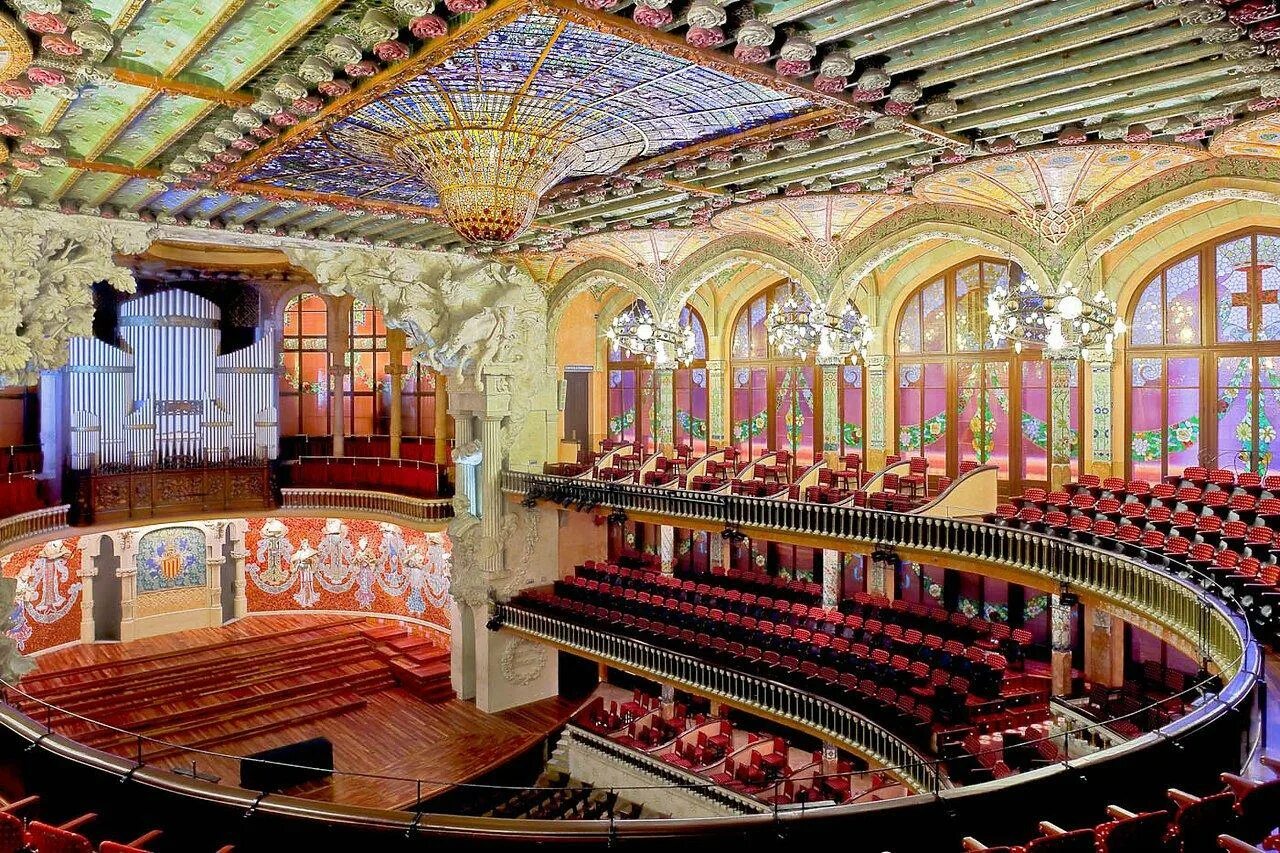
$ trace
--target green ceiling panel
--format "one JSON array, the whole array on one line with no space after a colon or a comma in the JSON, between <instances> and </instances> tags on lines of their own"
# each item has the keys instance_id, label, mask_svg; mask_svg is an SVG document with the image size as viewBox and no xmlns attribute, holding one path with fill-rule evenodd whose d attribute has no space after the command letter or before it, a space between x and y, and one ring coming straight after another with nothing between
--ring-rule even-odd
<instances>
[{"instance_id":1,"label":"green ceiling panel","mask_svg":"<svg viewBox=\"0 0 1280 853\"><path fill-rule=\"evenodd\" d=\"M155 0L142 10L121 40L119 52L121 65L132 69L166 76L176 73L185 63L184 56L199 48L203 40L218 29L229 9L240 4L238 0Z\"/></svg>"},{"instance_id":2,"label":"green ceiling panel","mask_svg":"<svg viewBox=\"0 0 1280 853\"><path fill-rule=\"evenodd\" d=\"M23 178L20 189L37 201L43 201L55 198L62 190L69 180L76 174L76 170L62 167L51 167L45 166L38 176L27 176Z\"/></svg>"},{"instance_id":3,"label":"green ceiling panel","mask_svg":"<svg viewBox=\"0 0 1280 853\"><path fill-rule=\"evenodd\" d=\"M88 90L79 98L72 102L58 123L58 130L69 141L70 154L80 158L92 158L103 144L107 142L151 96L150 90L111 81L94 89Z\"/></svg>"},{"instance_id":4,"label":"green ceiling panel","mask_svg":"<svg viewBox=\"0 0 1280 853\"><path fill-rule=\"evenodd\" d=\"M205 101L181 95L162 95L146 108L102 155L103 159L135 166L145 165L210 109L211 105Z\"/></svg>"},{"instance_id":5,"label":"green ceiling panel","mask_svg":"<svg viewBox=\"0 0 1280 853\"><path fill-rule=\"evenodd\" d=\"M92 204L99 204L125 179L121 176L112 173L98 172L84 172L67 191L65 195L65 199Z\"/></svg>"},{"instance_id":6,"label":"green ceiling panel","mask_svg":"<svg viewBox=\"0 0 1280 853\"><path fill-rule=\"evenodd\" d=\"M282 50L327 15L338 4L332 0L258 0L242 11L189 65L189 70L184 76L194 80L228 89L239 88L254 76Z\"/></svg>"},{"instance_id":7,"label":"green ceiling panel","mask_svg":"<svg viewBox=\"0 0 1280 853\"><path fill-rule=\"evenodd\" d=\"M57 115L63 103L62 99L55 96L47 88L37 87L29 99L18 102L14 107L4 110L26 118L32 127L43 128L52 116Z\"/></svg>"}]
</instances>

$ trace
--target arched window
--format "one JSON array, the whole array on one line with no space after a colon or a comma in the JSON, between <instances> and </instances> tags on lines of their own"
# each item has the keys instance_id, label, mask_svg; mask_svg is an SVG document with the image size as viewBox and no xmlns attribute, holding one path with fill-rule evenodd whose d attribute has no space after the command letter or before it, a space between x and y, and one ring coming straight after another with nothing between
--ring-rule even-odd
<instances>
[{"instance_id":1,"label":"arched window","mask_svg":"<svg viewBox=\"0 0 1280 853\"><path fill-rule=\"evenodd\" d=\"M1048 485L1054 443L1052 369L1039 352L1027 350L1019 356L1006 346L993 347L987 329L986 296L991 287L1007 282L1011 270L1008 261L984 258L963 263L919 287L904 304L897 328L897 452L904 456L922 455L929 459L932 472L956 475L961 459L996 465L1012 490ZM1080 411L1079 367L1066 375L1063 402L1067 410L1069 455L1053 463L1076 465Z\"/></svg>"},{"instance_id":2,"label":"arched window","mask_svg":"<svg viewBox=\"0 0 1280 853\"><path fill-rule=\"evenodd\" d=\"M656 425L653 421L657 396L657 375L650 361L615 346L610 349L608 361L608 432L612 439L635 442L647 452L656 450ZM673 375L673 424L671 434L676 445L688 444L695 453L704 453L707 449L709 406L706 364L707 339L703 322L696 311L686 305L680 316L680 326L691 325L694 333L694 355L688 364L678 366ZM644 306L643 300L636 300L639 305Z\"/></svg>"},{"instance_id":3,"label":"arched window","mask_svg":"<svg viewBox=\"0 0 1280 853\"><path fill-rule=\"evenodd\" d=\"M787 299L790 284L781 282L747 302L734 321L731 343L731 417L732 441L747 458L755 458L772 451L789 450L801 467L815 463L824 445L849 451L861 450L864 419L863 376L861 365L841 365L835 372L837 383L834 400L841 410L841 436L822 436L822 367L776 352L767 339L766 319L775 302Z\"/></svg>"},{"instance_id":4,"label":"arched window","mask_svg":"<svg viewBox=\"0 0 1280 853\"><path fill-rule=\"evenodd\" d=\"M351 435L388 435L391 383L388 370L389 360L385 323L380 310L354 299L349 316L349 335L347 359L348 372L344 392L346 432Z\"/></svg>"},{"instance_id":5,"label":"arched window","mask_svg":"<svg viewBox=\"0 0 1280 853\"><path fill-rule=\"evenodd\" d=\"M327 304L318 293L305 293L294 297L286 305L282 320L282 360L283 372L280 391L280 426L282 435L327 435L330 431L328 406L330 393Z\"/></svg>"},{"instance_id":6,"label":"arched window","mask_svg":"<svg viewBox=\"0 0 1280 853\"><path fill-rule=\"evenodd\" d=\"M1273 451L1280 414L1280 234L1255 231L1213 241L1167 264L1142 288L1130 311L1128 369L1131 390L1129 404L1130 476L1154 480L1196 464L1262 473L1280 473Z\"/></svg>"}]
</instances>

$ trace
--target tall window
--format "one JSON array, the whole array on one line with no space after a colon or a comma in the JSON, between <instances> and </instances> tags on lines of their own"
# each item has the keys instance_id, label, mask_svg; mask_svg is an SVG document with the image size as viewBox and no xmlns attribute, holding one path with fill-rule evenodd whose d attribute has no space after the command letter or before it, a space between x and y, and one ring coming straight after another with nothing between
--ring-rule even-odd
<instances>
[{"instance_id":1,"label":"tall window","mask_svg":"<svg viewBox=\"0 0 1280 853\"><path fill-rule=\"evenodd\" d=\"M305 292L288 301L284 313L282 327L282 360L283 372L280 394L280 426L283 435L327 435L330 429L328 408L330 391L327 348L328 338L327 304L319 294Z\"/></svg>"},{"instance_id":2,"label":"tall window","mask_svg":"<svg viewBox=\"0 0 1280 853\"><path fill-rule=\"evenodd\" d=\"M430 437L435 436L435 423L437 399L438 375L428 368L415 362L409 365L403 378L401 420L402 435L409 436Z\"/></svg>"},{"instance_id":3,"label":"tall window","mask_svg":"<svg viewBox=\"0 0 1280 853\"><path fill-rule=\"evenodd\" d=\"M616 347L611 347L608 361L608 432L612 439L635 442L647 452L656 450L656 425L653 420L657 398L657 374L648 360ZM707 449L709 408L706 362L707 340L703 321L696 311L686 306L680 314L680 326L691 325L694 335L694 353L689 365L679 365L673 374L673 423L671 433L676 445L688 444L695 453L703 453Z\"/></svg>"},{"instance_id":4,"label":"tall window","mask_svg":"<svg viewBox=\"0 0 1280 853\"><path fill-rule=\"evenodd\" d=\"M986 297L990 288L1008 282L1009 262L995 259L978 259L958 266L920 287L905 303L897 328L897 453L906 456L924 455L935 472L956 475L961 460L996 465L1011 489L1048 484L1051 463L1076 465L1080 411L1079 368L1064 376L1068 454L1050 462L1054 444L1052 368L1036 351L1018 355L1006 346L993 347L987 329Z\"/></svg>"},{"instance_id":5,"label":"tall window","mask_svg":"<svg viewBox=\"0 0 1280 853\"><path fill-rule=\"evenodd\" d=\"M1262 473L1280 473L1274 450L1280 407L1280 234L1255 231L1210 242L1164 267L1145 285L1131 309L1128 367L1131 391L1129 404L1130 474L1153 480L1196 464Z\"/></svg>"},{"instance_id":6,"label":"tall window","mask_svg":"<svg viewBox=\"0 0 1280 853\"><path fill-rule=\"evenodd\" d=\"M348 373L344 395L346 430L350 435L388 435L391 383L385 323L381 311L356 299L350 310L347 362Z\"/></svg>"},{"instance_id":7,"label":"tall window","mask_svg":"<svg viewBox=\"0 0 1280 853\"><path fill-rule=\"evenodd\" d=\"M822 368L775 351L768 341L766 321L773 304L788 297L790 284L782 282L755 297L742 310L734 322L731 353L731 415L732 441L749 459L780 450L790 451L801 466L813 464L825 444L847 451L861 451L864 419L863 372L862 365L841 365L835 372L837 386L833 398L840 411L841 435L822 436Z\"/></svg>"}]
</instances>

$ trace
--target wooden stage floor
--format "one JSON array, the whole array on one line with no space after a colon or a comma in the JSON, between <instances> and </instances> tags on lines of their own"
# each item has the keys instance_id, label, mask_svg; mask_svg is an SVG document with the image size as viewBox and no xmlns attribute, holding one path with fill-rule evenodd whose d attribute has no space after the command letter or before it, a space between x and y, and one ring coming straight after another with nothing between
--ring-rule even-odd
<instances>
[{"instance_id":1,"label":"wooden stage floor","mask_svg":"<svg viewBox=\"0 0 1280 853\"><path fill-rule=\"evenodd\" d=\"M240 774L236 757L322 735L333 743L335 768L340 771L423 780L421 783L335 774L329 782L311 784L297 794L309 798L356 806L379 808L407 808L418 800L488 772L536 744L568 719L579 703L555 697L492 715L477 710L472 702L455 699L432 704L397 686L364 694L365 706L252 737L223 741L215 749L229 757L187 754L157 759L157 765L191 770L193 758L198 772L216 774L225 784L236 785ZM76 646L39 657L36 675L177 651L189 653L202 647L325 623L332 616L253 616L219 628L189 631L131 642Z\"/></svg>"}]
</instances>

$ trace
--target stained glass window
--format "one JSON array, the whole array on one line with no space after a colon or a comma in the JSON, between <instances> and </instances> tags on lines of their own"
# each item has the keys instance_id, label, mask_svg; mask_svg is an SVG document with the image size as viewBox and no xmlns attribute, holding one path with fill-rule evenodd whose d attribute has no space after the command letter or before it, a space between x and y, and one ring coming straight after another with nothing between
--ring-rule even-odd
<instances>
[{"instance_id":1,"label":"stained glass window","mask_svg":"<svg viewBox=\"0 0 1280 853\"><path fill-rule=\"evenodd\" d=\"M1168 264L1146 283L1131 306L1129 438L1129 469L1133 477L1158 478L1194 464L1275 474L1280 469L1275 460L1276 423L1280 415L1279 377L1275 369L1280 352L1280 272L1280 236L1267 233L1246 233L1211 242Z\"/></svg>"},{"instance_id":2,"label":"stained glass window","mask_svg":"<svg viewBox=\"0 0 1280 853\"><path fill-rule=\"evenodd\" d=\"M387 344L385 322L379 309L354 299L350 310L348 351L346 356L347 374L344 385L345 427L348 435L389 435L389 414L392 383L388 368L390 360Z\"/></svg>"},{"instance_id":3,"label":"stained glass window","mask_svg":"<svg viewBox=\"0 0 1280 853\"><path fill-rule=\"evenodd\" d=\"M280 423L282 435L327 435L330 429L328 408L331 389L329 373L327 304L318 293L305 293L294 297L286 305L282 320L282 372L280 388Z\"/></svg>"},{"instance_id":4,"label":"stained glass window","mask_svg":"<svg viewBox=\"0 0 1280 853\"><path fill-rule=\"evenodd\" d=\"M904 303L897 327L897 454L927 457L934 475L957 475L961 460L995 465L1010 489L1049 483L1053 448L1058 447L1060 457L1052 462L1076 468L1078 456L1078 431L1081 417L1078 370L1055 393L1050 365L1037 352L1013 353L1007 346L993 347L988 331L987 294L994 287L1008 284L1009 263L996 259L981 259L963 263L919 287ZM1055 446L1053 405L1056 398L1061 409L1059 423L1069 431Z\"/></svg>"}]
</instances>

